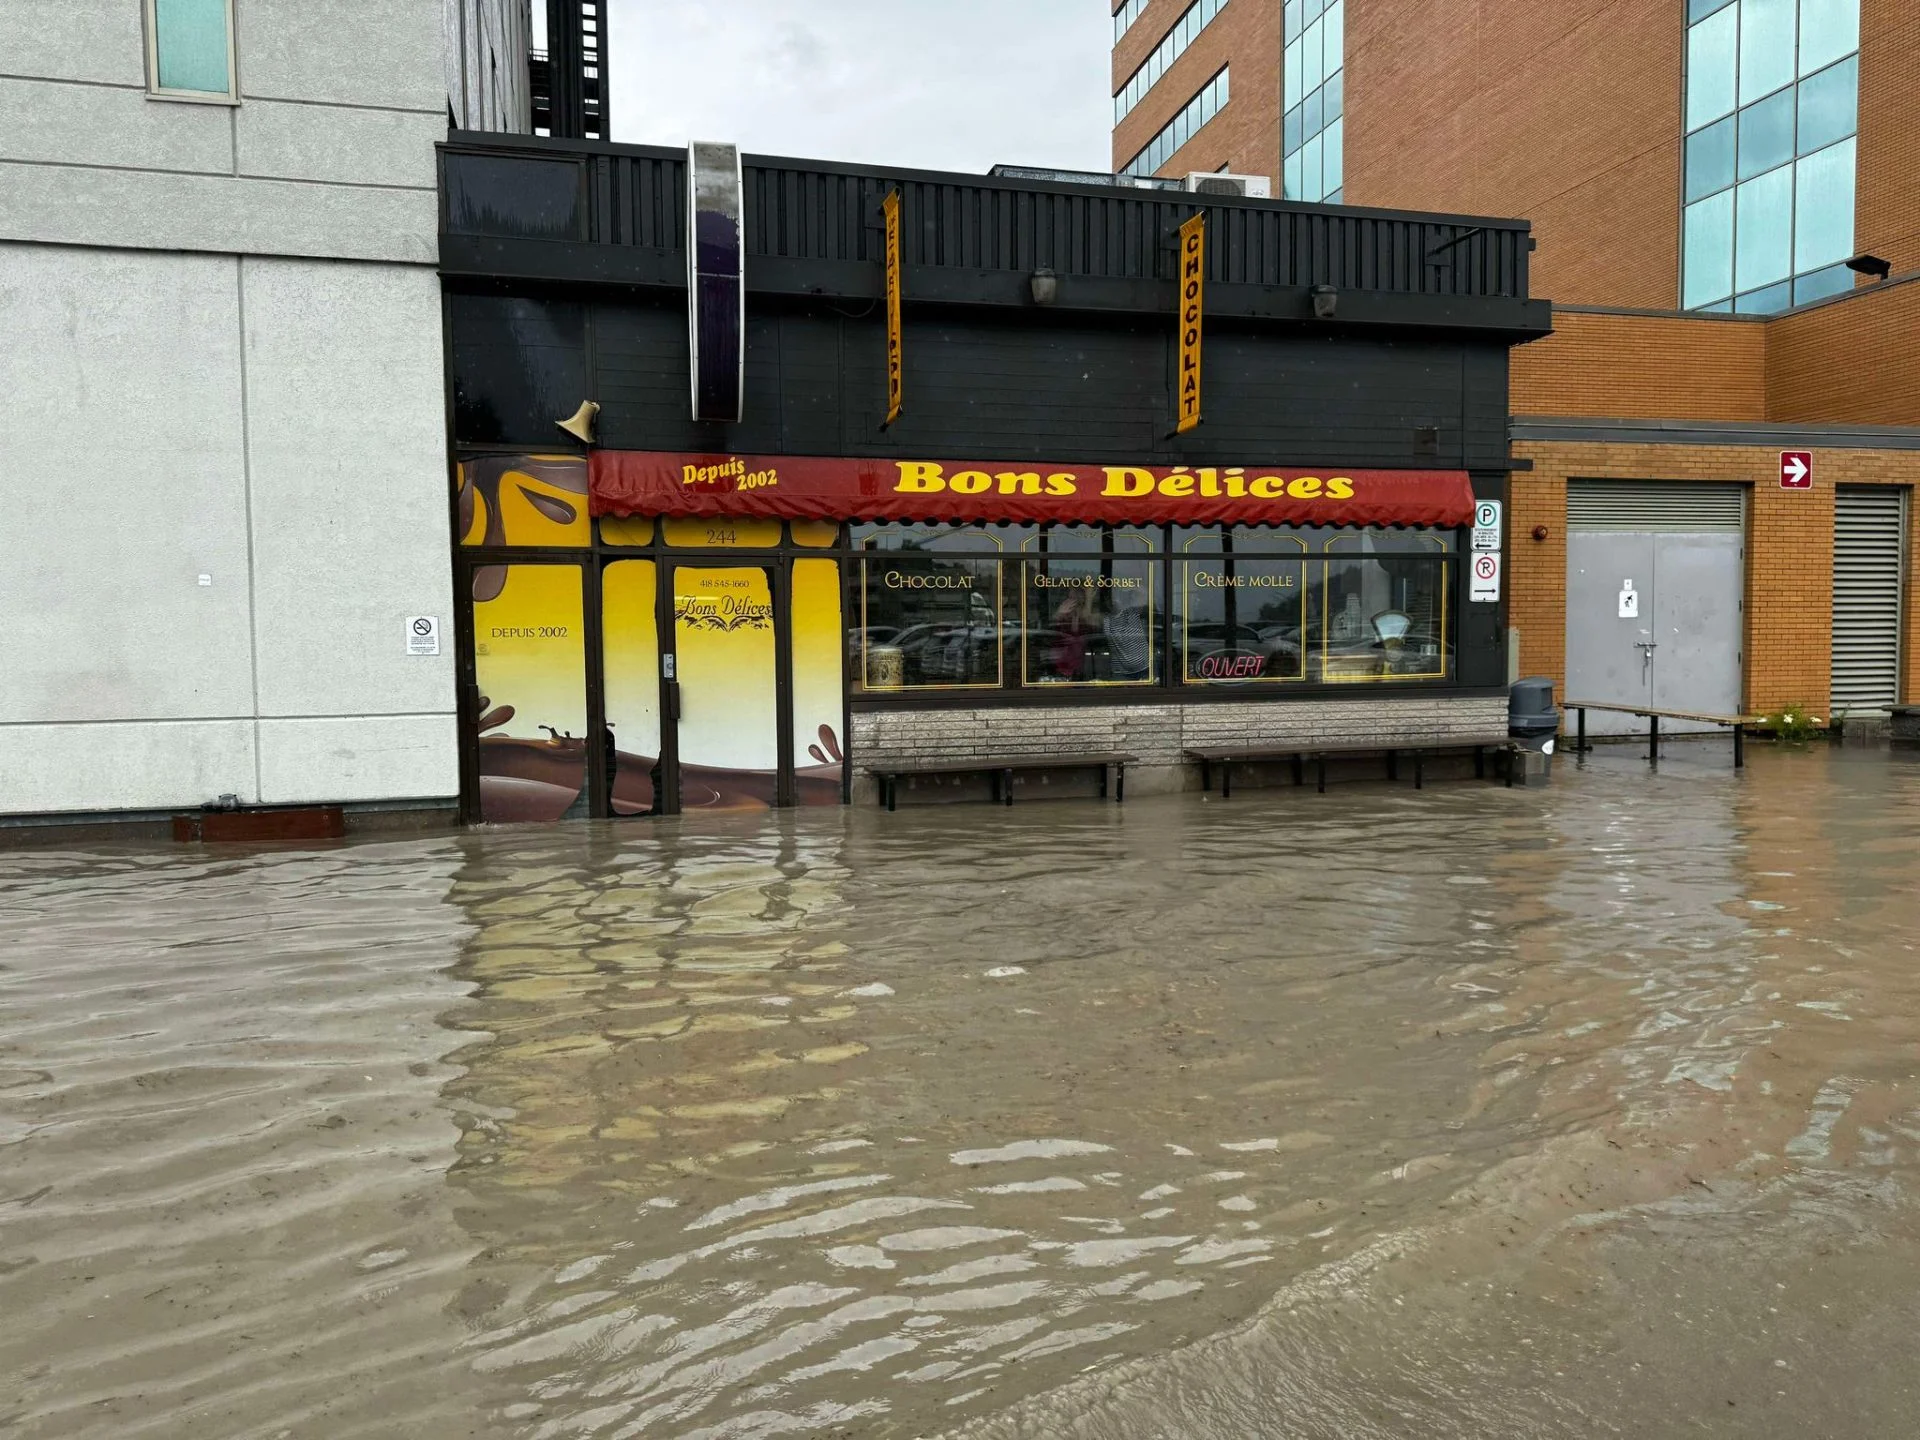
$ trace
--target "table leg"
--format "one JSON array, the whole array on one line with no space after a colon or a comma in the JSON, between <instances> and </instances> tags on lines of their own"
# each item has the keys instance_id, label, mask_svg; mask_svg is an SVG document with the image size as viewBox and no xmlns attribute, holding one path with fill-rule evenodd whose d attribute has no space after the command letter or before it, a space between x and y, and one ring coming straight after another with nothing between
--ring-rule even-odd
<instances>
[{"instance_id":1,"label":"table leg","mask_svg":"<svg viewBox=\"0 0 1920 1440\"><path fill-rule=\"evenodd\" d=\"M1744 725L1737 723L1733 726L1734 750L1734 765L1737 770L1744 767Z\"/></svg>"},{"instance_id":2,"label":"table leg","mask_svg":"<svg viewBox=\"0 0 1920 1440\"><path fill-rule=\"evenodd\" d=\"M1577 753L1584 755L1588 752L1587 733L1587 712L1584 706L1577 710L1577 721L1578 735L1576 747Z\"/></svg>"},{"instance_id":3,"label":"table leg","mask_svg":"<svg viewBox=\"0 0 1920 1440\"><path fill-rule=\"evenodd\" d=\"M1658 750L1659 740L1659 718L1656 714L1649 716L1650 723L1649 760L1650 764L1657 764L1659 756Z\"/></svg>"}]
</instances>

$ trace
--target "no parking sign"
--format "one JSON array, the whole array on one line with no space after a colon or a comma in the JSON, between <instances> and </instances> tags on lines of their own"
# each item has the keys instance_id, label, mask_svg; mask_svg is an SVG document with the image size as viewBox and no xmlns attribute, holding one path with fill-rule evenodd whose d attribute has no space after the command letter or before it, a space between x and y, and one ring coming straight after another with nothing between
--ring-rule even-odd
<instances>
[{"instance_id":1,"label":"no parking sign","mask_svg":"<svg viewBox=\"0 0 1920 1440\"><path fill-rule=\"evenodd\" d=\"M1472 555L1470 575L1470 600L1477 602L1497 602L1500 597L1501 556L1496 553L1483 552Z\"/></svg>"}]
</instances>

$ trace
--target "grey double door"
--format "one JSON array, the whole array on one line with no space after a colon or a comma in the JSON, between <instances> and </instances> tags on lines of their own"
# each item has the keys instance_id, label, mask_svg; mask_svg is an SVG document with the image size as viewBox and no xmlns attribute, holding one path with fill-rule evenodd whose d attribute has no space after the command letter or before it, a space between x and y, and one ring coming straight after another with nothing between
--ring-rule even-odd
<instances>
[{"instance_id":1,"label":"grey double door","mask_svg":"<svg viewBox=\"0 0 1920 1440\"><path fill-rule=\"evenodd\" d=\"M1744 547L1743 494L1738 487L1687 486L1676 483L1631 488L1619 482L1587 482L1610 487L1597 494L1572 486L1569 496L1566 699L1726 716L1738 712L1742 700ZM1594 711L1587 717L1590 734L1644 733L1648 723L1631 715ZM1715 728L1663 721L1662 732Z\"/></svg>"}]
</instances>

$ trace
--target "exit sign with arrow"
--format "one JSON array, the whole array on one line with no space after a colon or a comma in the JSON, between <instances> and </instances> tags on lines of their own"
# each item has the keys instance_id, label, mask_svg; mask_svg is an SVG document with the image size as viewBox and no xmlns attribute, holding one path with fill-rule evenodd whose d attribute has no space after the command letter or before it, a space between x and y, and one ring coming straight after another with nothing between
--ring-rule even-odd
<instances>
[{"instance_id":1,"label":"exit sign with arrow","mask_svg":"<svg viewBox=\"0 0 1920 1440\"><path fill-rule=\"evenodd\" d=\"M1796 490L1810 490L1812 486L1812 452L1780 452L1780 485L1782 489Z\"/></svg>"}]
</instances>

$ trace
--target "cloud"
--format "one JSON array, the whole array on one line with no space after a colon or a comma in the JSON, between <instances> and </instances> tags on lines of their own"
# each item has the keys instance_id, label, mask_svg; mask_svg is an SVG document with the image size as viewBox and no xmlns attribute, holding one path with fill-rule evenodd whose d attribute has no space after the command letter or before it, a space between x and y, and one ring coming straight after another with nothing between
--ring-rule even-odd
<instances>
[{"instance_id":1,"label":"cloud","mask_svg":"<svg viewBox=\"0 0 1920 1440\"><path fill-rule=\"evenodd\" d=\"M795 20L795 0L611 0L610 64L614 138L626 142L681 145L693 138L736 141L749 152L979 173L998 162L1104 171L1110 169L1110 18L1106 0L801 0L805 19Z\"/></svg>"}]
</instances>

